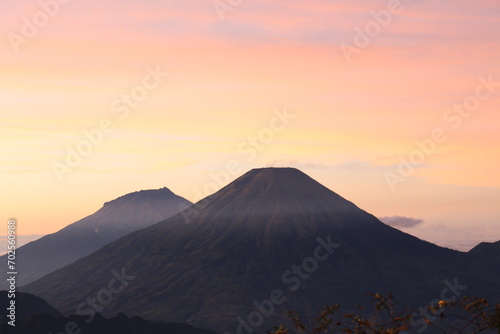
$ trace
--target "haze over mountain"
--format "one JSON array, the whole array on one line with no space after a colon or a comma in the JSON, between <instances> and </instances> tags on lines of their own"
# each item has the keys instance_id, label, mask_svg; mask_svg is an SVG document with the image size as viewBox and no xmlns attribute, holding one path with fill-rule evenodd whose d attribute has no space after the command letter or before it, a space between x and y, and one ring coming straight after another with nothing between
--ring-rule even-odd
<instances>
[{"instance_id":1,"label":"haze over mountain","mask_svg":"<svg viewBox=\"0 0 500 334\"><path fill-rule=\"evenodd\" d=\"M298 170L289 168L267 168L250 171L205 200L164 221L121 238L94 253L23 288L48 300L66 314L77 313L91 317L96 307L81 302L100 293L118 272L127 285L100 309L108 315L124 312L158 320L184 322L200 327L233 333L252 330L258 326L261 333L284 319L284 311L289 310L315 314L323 305L340 303L350 308L369 301L365 293L393 293L402 305L423 307L435 299L454 298L460 295L477 295L499 301L498 269L469 254L439 247L392 228Z\"/></svg>"},{"instance_id":2,"label":"haze over mountain","mask_svg":"<svg viewBox=\"0 0 500 334\"><path fill-rule=\"evenodd\" d=\"M24 245L39 239L45 235L17 235L16 240L16 244L18 248L19 248ZM4 235L6 236L0 236L0 256L6 254L8 249L8 235Z\"/></svg>"},{"instance_id":3,"label":"haze over mountain","mask_svg":"<svg viewBox=\"0 0 500 334\"><path fill-rule=\"evenodd\" d=\"M81 258L92 253L103 246L125 235L153 224L170 217L192 203L185 199L176 195L166 188L155 190L145 190L128 194L106 203L97 212L74 223L53 234L48 235L21 247L17 250L16 259L18 273L18 286L29 283ZM6 288L5 279L0 282L0 288ZM7 262L6 254L0 258L1 263Z\"/></svg>"}]
</instances>

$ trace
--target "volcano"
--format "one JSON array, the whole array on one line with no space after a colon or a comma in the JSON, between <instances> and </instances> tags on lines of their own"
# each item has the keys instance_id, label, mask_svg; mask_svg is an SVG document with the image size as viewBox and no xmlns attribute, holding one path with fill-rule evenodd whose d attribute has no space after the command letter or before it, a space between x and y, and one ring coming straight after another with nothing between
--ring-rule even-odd
<instances>
[{"instance_id":1,"label":"volcano","mask_svg":"<svg viewBox=\"0 0 500 334\"><path fill-rule=\"evenodd\" d=\"M149 226L159 221L170 217L192 204L187 200L176 195L167 188L153 190L144 190L125 195L104 204L102 208L93 214L74 223L53 234L48 235L21 247L17 251L18 285L27 284L92 253L103 246L129 233ZM0 262L7 263L7 255L0 257ZM6 283L2 280L0 287L6 289Z\"/></svg>"},{"instance_id":2,"label":"volcano","mask_svg":"<svg viewBox=\"0 0 500 334\"><path fill-rule=\"evenodd\" d=\"M76 313L90 317L97 311L109 316L121 312L150 319L184 323L221 332L242 333L262 332L284 320L286 310L294 310L306 315L317 314L323 305L339 303L349 308L369 303L368 293L393 293L402 306L424 307L437 298L450 300L465 295L475 295L499 302L498 269L469 254L440 247L394 229L296 169L288 168L267 168L252 170L212 195L173 217L142 230L130 234L104 247L98 251L21 289L41 296L65 314ZM124 283L117 288L118 281Z\"/></svg>"}]
</instances>

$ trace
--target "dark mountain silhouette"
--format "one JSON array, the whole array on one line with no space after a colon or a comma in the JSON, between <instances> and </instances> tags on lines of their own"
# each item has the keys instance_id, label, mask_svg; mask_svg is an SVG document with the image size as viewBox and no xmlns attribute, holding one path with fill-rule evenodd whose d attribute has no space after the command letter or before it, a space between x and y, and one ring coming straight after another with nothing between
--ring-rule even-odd
<instances>
[{"instance_id":1,"label":"dark mountain silhouette","mask_svg":"<svg viewBox=\"0 0 500 334\"><path fill-rule=\"evenodd\" d=\"M16 320L24 319L36 314L45 314L56 317L62 317L62 314L47 303L47 302L40 298L31 294L16 292L15 294L15 298L10 299L8 291L0 291L0 323L2 322L10 321L6 317L11 311L6 309L10 306L10 301L14 299L15 312Z\"/></svg>"},{"instance_id":2,"label":"dark mountain silhouette","mask_svg":"<svg viewBox=\"0 0 500 334\"><path fill-rule=\"evenodd\" d=\"M85 317L71 316L65 318L61 317L55 317L41 314L32 316L24 320L16 322L16 327L0 323L0 333L5 334L30 334L63 333L102 334L110 334L114 333L125 334L216 334L210 331L196 328L188 325L172 323L157 323L145 320L136 316L129 318L125 314L121 313L110 319L103 318L99 313L92 322L87 323Z\"/></svg>"},{"instance_id":3,"label":"dark mountain silhouette","mask_svg":"<svg viewBox=\"0 0 500 334\"><path fill-rule=\"evenodd\" d=\"M18 286L29 283L81 258L90 254L105 245L132 232L149 226L174 215L192 203L183 198L176 195L167 188L155 190L148 190L131 193L104 204L102 208L93 214L68 226L57 232L18 248L16 260L18 275ZM6 283L2 273L0 284L0 288L6 289ZM0 258L0 263L7 263L6 254Z\"/></svg>"},{"instance_id":4,"label":"dark mountain silhouette","mask_svg":"<svg viewBox=\"0 0 500 334\"><path fill-rule=\"evenodd\" d=\"M479 244L469 251L469 253L482 258L493 263L496 263L496 265L500 265L500 241L490 243L488 242L483 242Z\"/></svg>"},{"instance_id":5,"label":"dark mountain silhouette","mask_svg":"<svg viewBox=\"0 0 500 334\"><path fill-rule=\"evenodd\" d=\"M436 246L390 227L296 169L286 168L269 168L252 170L211 196L174 217L120 239L92 254L25 287L26 291L42 296L66 314L79 310L81 314L92 313L91 305L81 305L81 301L98 294L119 270L127 285L102 308L102 312L109 315L124 312L157 320L183 322L223 332L263 332L283 319L285 310L296 310L306 315L315 314L325 304L341 303L345 307L354 307L367 301L366 293L393 293L401 304L423 308L435 299L452 299L459 295L478 295L496 303L500 295L497 269L468 254Z\"/></svg>"}]
</instances>

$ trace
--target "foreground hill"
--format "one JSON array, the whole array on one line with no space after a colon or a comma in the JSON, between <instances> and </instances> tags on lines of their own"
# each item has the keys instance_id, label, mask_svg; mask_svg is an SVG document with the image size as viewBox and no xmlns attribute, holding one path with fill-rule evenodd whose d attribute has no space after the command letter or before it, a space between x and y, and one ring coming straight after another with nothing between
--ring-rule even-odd
<instances>
[{"instance_id":1,"label":"foreground hill","mask_svg":"<svg viewBox=\"0 0 500 334\"><path fill-rule=\"evenodd\" d=\"M40 295L65 313L91 314L97 306L108 316L120 312L139 315L149 319L189 323L199 327L230 333L257 331L262 332L281 321L286 310L295 310L305 314L315 314L323 305L341 303L345 308L367 303L366 293L392 293L402 302L414 307L423 307L435 299L452 299L465 294L481 296L498 303L500 295L499 271L471 255L436 246L390 227L296 169L285 168L253 169L211 196L172 218L122 238L94 253L25 287L26 291ZM122 279L122 288L104 305L80 304L88 298L97 296L117 274Z\"/></svg>"},{"instance_id":2,"label":"foreground hill","mask_svg":"<svg viewBox=\"0 0 500 334\"><path fill-rule=\"evenodd\" d=\"M16 292L15 301L15 315L17 320L28 318L30 316L35 314L39 314L43 313L51 316L60 317L63 315L51 306L44 300L36 296L26 293L22 293ZM7 297L9 296L7 291L0 291L0 323L3 319L5 320L7 315L11 313L7 308L10 304L11 299ZM4 333L1 330L0 333Z\"/></svg>"},{"instance_id":3,"label":"foreground hill","mask_svg":"<svg viewBox=\"0 0 500 334\"><path fill-rule=\"evenodd\" d=\"M35 334L58 333L105 334L119 333L120 334L216 334L213 332L195 328L191 326L183 324L177 324L157 323L145 320L138 317L128 318L125 314L120 314L113 318L107 319L98 314L92 322L87 323L85 317L71 316L65 318L39 314L24 320L17 322L15 327L0 323L0 333L5 334Z\"/></svg>"},{"instance_id":4,"label":"foreground hill","mask_svg":"<svg viewBox=\"0 0 500 334\"><path fill-rule=\"evenodd\" d=\"M104 204L102 208L93 214L74 223L55 233L44 237L21 247L17 250L16 259L18 275L18 286L29 283L81 258L90 254L105 245L129 233L149 226L172 216L192 203L183 198L176 195L167 188L142 191L131 193ZM0 288L6 289L6 282L1 275ZM0 263L7 263L6 254L0 258Z\"/></svg>"}]
</instances>

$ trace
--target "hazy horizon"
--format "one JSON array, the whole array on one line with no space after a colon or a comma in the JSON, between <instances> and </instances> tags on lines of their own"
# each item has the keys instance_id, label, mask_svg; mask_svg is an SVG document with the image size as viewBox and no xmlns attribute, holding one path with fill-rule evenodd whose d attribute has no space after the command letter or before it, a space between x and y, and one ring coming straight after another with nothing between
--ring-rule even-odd
<instances>
[{"instance_id":1,"label":"hazy horizon","mask_svg":"<svg viewBox=\"0 0 500 334\"><path fill-rule=\"evenodd\" d=\"M45 236L46 235L17 235L17 246L20 247L31 242L39 239ZM7 252L8 240L6 235L0 235L0 256L6 254Z\"/></svg>"},{"instance_id":2,"label":"hazy horizon","mask_svg":"<svg viewBox=\"0 0 500 334\"><path fill-rule=\"evenodd\" d=\"M473 227L467 228L441 224L434 225L430 225L422 219L395 215L395 216L376 217L383 222L404 232L412 235L440 246L466 252L482 242L494 242L499 240L500 236L500 226L494 226L483 231L477 229ZM18 246L19 247L38 239L46 235L19 235ZM93 211L88 213L72 222L68 222L63 228L71 224L92 214L101 208L104 202L100 206L96 205ZM0 234L0 249L6 249L7 245L6 235ZM110 198L105 201L108 202L116 198ZM136 191L145 190L149 189L137 189ZM1 256L7 252L0 252ZM121 194L118 198L126 194Z\"/></svg>"}]
</instances>

